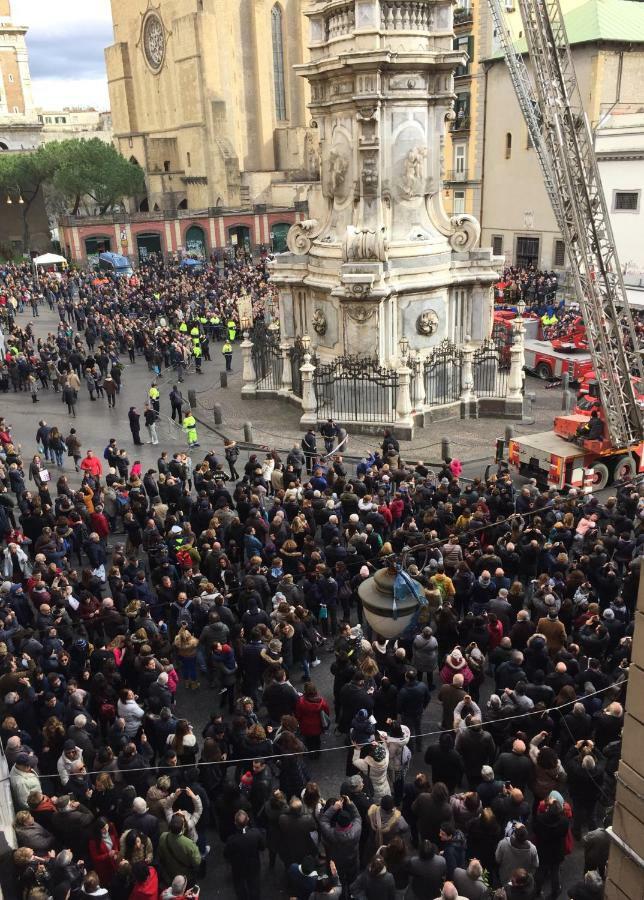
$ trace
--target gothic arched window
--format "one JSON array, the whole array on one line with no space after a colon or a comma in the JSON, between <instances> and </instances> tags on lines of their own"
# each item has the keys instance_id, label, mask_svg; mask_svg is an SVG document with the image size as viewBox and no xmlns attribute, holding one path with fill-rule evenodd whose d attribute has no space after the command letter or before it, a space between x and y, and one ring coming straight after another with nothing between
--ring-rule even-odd
<instances>
[{"instance_id":1,"label":"gothic arched window","mask_svg":"<svg viewBox=\"0 0 644 900\"><path fill-rule=\"evenodd\" d=\"M284 67L283 22L283 13L279 4L275 4L272 9L271 16L274 84L276 118L280 121L286 120L286 97Z\"/></svg>"}]
</instances>

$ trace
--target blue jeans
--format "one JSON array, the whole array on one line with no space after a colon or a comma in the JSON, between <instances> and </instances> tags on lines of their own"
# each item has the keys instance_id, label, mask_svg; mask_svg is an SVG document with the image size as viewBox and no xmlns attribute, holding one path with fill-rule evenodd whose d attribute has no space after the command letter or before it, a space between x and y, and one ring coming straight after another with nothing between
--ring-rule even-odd
<instances>
[{"instance_id":1,"label":"blue jeans","mask_svg":"<svg viewBox=\"0 0 644 900\"><path fill-rule=\"evenodd\" d=\"M181 661L182 678L186 681L195 681L197 678L197 662L196 657L182 658Z\"/></svg>"}]
</instances>

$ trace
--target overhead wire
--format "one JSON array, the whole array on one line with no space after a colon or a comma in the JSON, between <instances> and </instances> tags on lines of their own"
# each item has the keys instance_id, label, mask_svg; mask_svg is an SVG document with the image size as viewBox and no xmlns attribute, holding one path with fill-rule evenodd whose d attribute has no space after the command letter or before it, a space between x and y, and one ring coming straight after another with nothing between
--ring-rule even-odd
<instances>
[{"instance_id":1,"label":"overhead wire","mask_svg":"<svg viewBox=\"0 0 644 900\"><path fill-rule=\"evenodd\" d=\"M95 770L79 773L84 777L121 773L126 775L136 772L147 772L151 770L166 771L174 771L178 769L191 769L218 765L228 766L257 761L278 761L283 758L306 756L310 751L305 750L283 753L277 752L270 755L257 755L241 758L235 758L207 761L200 760L195 762L173 765L153 765L123 769ZM561 710L611 690L616 691L629 682L627 677L618 684L612 684L562 704L545 709L535 709L490 721L507 722ZM410 743L415 739L435 737L445 733L456 733L473 728L484 728L488 722L468 724L461 723L458 727L434 730L410 735ZM320 748L319 753L331 753L369 746L376 742L360 744L353 743ZM38 775L40 779L59 778L58 773ZM7 776L0 781L8 780Z\"/></svg>"}]
</instances>

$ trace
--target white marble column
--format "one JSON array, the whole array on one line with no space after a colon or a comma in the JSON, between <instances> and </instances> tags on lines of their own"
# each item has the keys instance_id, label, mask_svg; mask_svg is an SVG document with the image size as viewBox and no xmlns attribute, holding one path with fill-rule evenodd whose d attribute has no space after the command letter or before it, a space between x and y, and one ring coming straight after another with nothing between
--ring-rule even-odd
<instances>
[{"instance_id":1,"label":"white marble column","mask_svg":"<svg viewBox=\"0 0 644 900\"><path fill-rule=\"evenodd\" d=\"M242 354L242 386L241 393L245 395L256 395L256 375L252 358L253 343L250 339L248 332L244 332L243 340L240 346Z\"/></svg>"},{"instance_id":2,"label":"white marble column","mask_svg":"<svg viewBox=\"0 0 644 900\"><path fill-rule=\"evenodd\" d=\"M412 405L410 388L411 370L407 365L404 359L403 363L398 370L398 386L396 406L397 419L409 420L413 409Z\"/></svg>"},{"instance_id":3,"label":"white marble column","mask_svg":"<svg viewBox=\"0 0 644 900\"><path fill-rule=\"evenodd\" d=\"M290 348L288 344L285 343L280 345L280 349L282 354L282 372L281 383L279 391L279 395L289 395L292 391L292 376L290 354Z\"/></svg>"},{"instance_id":4,"label":"white marble column","mask_svg":"<svg viewBox=\"0 0 644 900\"><path fill-rule=\"evenodd\" d=\"M303 414L300 419L300 424L304 426L315 425L317 421L317 417L316 412L317 406L313 380L313 375L315 371L315 367L311 362L311 356L308 352L304 354L304 362L300 369L302 377L302 406Z\"/></svg>"}]
</instances>

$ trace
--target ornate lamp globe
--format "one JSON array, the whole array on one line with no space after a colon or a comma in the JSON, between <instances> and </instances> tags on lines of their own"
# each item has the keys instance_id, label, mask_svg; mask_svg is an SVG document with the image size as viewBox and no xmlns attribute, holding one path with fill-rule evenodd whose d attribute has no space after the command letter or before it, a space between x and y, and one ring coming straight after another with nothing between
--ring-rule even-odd
<instances>
[{"instance_id":1,"label":"ornate lamp globe","mask_svg":"<svg viewBox=\"0 0 644 900\"><path fill-rule=\"evenodd\" d=\"M409 625L419 606L419 600L409 589L403 595L394 597L394 586L398 573L396 566L381 569L359 585L358 591L366 618L374 632L386 639L398 637ZM417 589L422 596L422 586L407 576Z\"/></svg>"}]
</instances>

